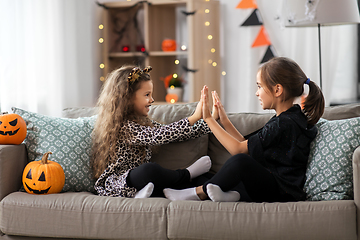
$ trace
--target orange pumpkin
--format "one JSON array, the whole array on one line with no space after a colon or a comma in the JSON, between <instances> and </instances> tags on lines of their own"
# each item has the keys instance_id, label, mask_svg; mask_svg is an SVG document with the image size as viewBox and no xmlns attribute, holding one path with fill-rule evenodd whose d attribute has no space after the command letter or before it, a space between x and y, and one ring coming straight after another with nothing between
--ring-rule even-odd
<instances>
[{"instance_id":1,"label":"orange pumpkin","mask_svg":"<svg viewBox=\"0 0 360 240\"><path fill-rule=\"evenodd\" d=\"M6 113L2 113L0 116L0 144L21 144L25 138L27 133L27 129L25 121L19 115L14 113L10 114Z\"/></svg>"},{"instance_id":2,"label":"orange pumpkin","mask_svg":"<svg viewBox=\"0 0 360 240\"><path fill-rule=\"evenodd\" d=\"M165 39L164 41L163 39L162 46L162 50L165 51L176 51L176 46L177 48L176 41L172 39Z\"/></svg>"},{"instance_id":3,"label":"orange pumpkin","mask_svg":"<svg viewBox=\"0 0 360 240\"><path fill-rule=\"evenodd\" d=\"M167 94L165 98L167 102L172 103L174 103L178 101L178 95L176 94Z\"/></svg>"},{"instance_id":4,"label":"orange pumpkin","mask_svg":"<svg viewBox=\"0 0 360 240\"><path fill-rule=\"evenodd\" d=\"M59 193L63 188L65 181L65 175L61 165L56 162L48 160L48 155L52 153L50 152L45 153L40 161L33 161L27 164L23 172L22 181L25 189L28 193L33 194L42 194Z\"/></svg>"}]
</instances>

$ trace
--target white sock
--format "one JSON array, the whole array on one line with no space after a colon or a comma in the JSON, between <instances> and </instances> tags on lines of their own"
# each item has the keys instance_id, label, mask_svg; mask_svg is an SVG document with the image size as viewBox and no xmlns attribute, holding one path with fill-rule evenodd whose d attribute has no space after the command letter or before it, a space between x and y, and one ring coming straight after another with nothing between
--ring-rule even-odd
<instances>
[{"instance_id":1,"label":"white sock","mask_svg":"<svg viewBox=\"0 0 360 240\"><path fill-rule=\"evenodd\" d=\"M192 179L197 177L209 171L211 167L211 161L209 156L203 156L191 165L190 166L186 168L190 173L190 178Z\"/></svg>"},{"instance_id":2,"label":"white sock","mask_svg":"<svg viewBox=\"0 0 360 240\"><path fill-rule=\"evenodd\" d=\"M196 188L194 187L195 188L190 188L179 190L172 189L168 188L165 188L163 191L166 198L172 200L172 201L177 200L191 200L200 201L200 199L196 193Z\"/></svg>"},{"instance_id":3,"label":"white sock","mask_svg":"<svg viewBox=\"0 0 360 240\"><path fill-rule=\"evenodd\" d=\"M149 182L146 186L137 192L135 194L134 198L146 198L150 197L152 193L154 188L154 184L151 182Z\"/></svg>"},{"instance_id":4,"label":"white sock","mask_svg":"<svg viewBox=\"0 0 360 240\"><path fill-rule=\"evenodd\" d=\"M217 202L235 202L240 200L240 194L236 191L231 191L223 192L221 188L218 186L214 184L209 184L206 186L207 190L207 194L212 201Z\"/></svg>"}]
</instances>

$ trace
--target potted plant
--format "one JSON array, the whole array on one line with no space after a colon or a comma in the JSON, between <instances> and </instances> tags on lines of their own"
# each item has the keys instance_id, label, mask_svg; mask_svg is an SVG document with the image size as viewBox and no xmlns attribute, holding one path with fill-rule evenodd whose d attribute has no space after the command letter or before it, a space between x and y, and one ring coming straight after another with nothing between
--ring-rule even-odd
<instances>
[{"instance_id":1,"label":"potted plant","mask_svg":"<svg viewBox=\"0 0 360 240\"><path fill-rule=\"evenodd\" d=\"M166 97L166 101L172 103L179 101L182 102L183 86L185 82L184 79L178 76L179 75L175 73L169 75L164 78L161 78L161 79L164 83L165 89L166 87L167 93L168 95L172 96L176 95L177 97L178 98L174 97L170 98L171 97Z\"/></svg>"}]
</instances>

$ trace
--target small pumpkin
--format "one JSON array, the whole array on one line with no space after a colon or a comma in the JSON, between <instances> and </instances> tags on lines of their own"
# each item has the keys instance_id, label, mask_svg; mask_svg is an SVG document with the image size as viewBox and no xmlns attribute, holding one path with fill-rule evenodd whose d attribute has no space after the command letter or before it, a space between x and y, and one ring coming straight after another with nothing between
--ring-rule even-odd
<instances>
[{"instance_id":1,"label":"small pumpkin","mask_svg":"<svg viewBox=\"0 0 360 240\"><path fill-rule=\"evenodd\" d=\"M26 124L22 117L15 113L9 114L6 112L0 114L0 144L21 144L25 138L27 133L27 129Z\"/></svg>"},{"instance_id":2,"label":"small pumpkin","mask_svg":"<svg viewBox=\"0 0 360 240\"><path fill-rule=\"evenodd\" d=\"M165 51L176 51L176 46L177 48L176 41L172 39L165 39L164 41L163 39L162 46L162 50Z\"/></svg>"},{"instance_id":3,"label":"small pumpkin","mask_svg":"<svg viewBox=\"0 0 360 240\"><path fill-rule=\"evenodd\" d=\"M23 172L22 181L25 189L28 193L33 194L44 194L59 193L63 188L65 181L65 175L63 169L60 164L56 162L48 160L48 157L51 152L45 153L40 161L33 161L27 164Z\"/></svg>"},{"instance_id":4,"label":"small pumpkin","mask_svg":"<svg viewBox=\"0 0 360 240\"><path fill-rule=\"evenodd\" d=\"M167 94L165 98L166 100L166 102L171 103L176 103L178 100L178 95L176 94Z\"/></svg>"}]
</instances>

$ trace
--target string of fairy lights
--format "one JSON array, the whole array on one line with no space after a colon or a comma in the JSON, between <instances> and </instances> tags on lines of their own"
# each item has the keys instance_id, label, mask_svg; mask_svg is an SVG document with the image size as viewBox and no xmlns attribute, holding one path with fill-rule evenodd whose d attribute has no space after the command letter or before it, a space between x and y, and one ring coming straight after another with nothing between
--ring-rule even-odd
<instances>
[{"instance_id":1,"label":"string of fairy lights","mask_svg":"<svg viewBox=\"0 0 360 240\"><path fill-rule=\"evenodd\" d=\"M100 37L98 41L100 44L104 43L104 38L102 37ZM103 30L104 29L104 25L102 24L101 24L98 26L99 30ZM105 65L104 63L100 63L99 67L101 68L99 69L104 69ZM105 79L104 75L103 77L102 75L100 78L100 81L104 81ZM100 35L103 36L103 34Z\"/></svg>"},{"instance_id":2,"label":"string of fairy lights","mask_svg":"<svg viewBox=\"0 0 360 240\"><path fill-rule=\"evenodd\" d=\"M210 17L211 16L207 17L206 16L211 14L211 12L210 8L205 8L204 12L205 14L205 19L204 26L207 27L211 26ZM99 44L103 44L105 42L104 35L104 30L105 26L101 23L98 27L101 32L100 31L100 36L98 40ZM211 58L210 57L207 61L207 62L214 67L217 67L218 65L217 61ZM206 38L208 41L212 41L215 37L220 37L218 36L214 36L210 33L206 33ZM184 44L180 46L180 50L182 51L186 51L188 47ZM99 68L104 71L105 66L104 62L99 63ZM214 53L218 50L213 47L209 48L210 53ZM181 63L180 59L176 59L174 62L175 65L179 65ZM173 77L173 78L177 78L179 74L175 73L174 72ZM104 81L105 77L103 75L100 77L100 81ZM226 74L225 70L220 73L224 76L226 75ZM193 70L185 68L186 71L195 71L197 70ZM212 0L203 0L206 2L210 2ZM127 2L131 2L133 0L127 0ZM135 0L134 2L138 2L139 1ZM207 32L209 31L204 31ZM146 51L141 51L144 52Z\"/></svg>"}]
</instances>

